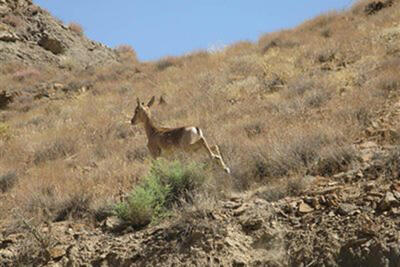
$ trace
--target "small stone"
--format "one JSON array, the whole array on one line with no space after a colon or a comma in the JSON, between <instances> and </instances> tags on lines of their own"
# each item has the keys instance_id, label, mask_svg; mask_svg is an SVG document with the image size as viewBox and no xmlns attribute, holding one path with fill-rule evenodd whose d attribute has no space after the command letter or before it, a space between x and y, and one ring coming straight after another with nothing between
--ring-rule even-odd
<instances>
[{"instance_id":1,"label":"small stone","mask_svg":"<svg viewBox=\"0 0 400 267\"><path fill-rule=\"evenodd\" d=\"M262 218L256 217L250 217L246 219L241 221L240 223L244 232L248 233L252 231L255 231L261 228L263 224L263 222Z\"/></svg>"},{"instance_id":2,"label":"small stone","mask_svg":"<svg viewBox=\"0 0 400 267\"><path fill-rule=\"evenodd\" d=\"M393 183L391 186L391 188L392 190L400 193L400 183Z\"/></svg>"},{"instance_id":3,"label":"small stone","mask_svg":"<svg viewBox=\"0 0 400 267\"><path fill-rule=\"evenodd\" d=\"M53 89L56 90L60 90L64 88L64 85L60 83L54 83L53 85Z\"/></svg>"},{"instance_id":4,"label":"small stone","mask_svg":"<svg viewBox=\"0 0 400 267\"><path fill-rule=\"evenodd\" d=\"M364 186L364 190L366 191L370 191L375 187L375 183L374 182L370 182L365 185Z\"/></svg>"},{"instance_id":5,"label":"small stone","mask_svg":"<svg viewBox=\"0 0 400 267\"><path fill-rule=\"evenodd\" d=\"M376 143L371 141L366 141L368 142L365 142L359 145L360 148L364 148L364 149L368 148L372 148L377 147L377 144Z\"/></svg>"},{"instance_id":6,"label":"small stone","mask_svg":"<svg viewBox=\"0 0 400 267\"><path fill-rule=\"evenodd\" d=\"M312 212L313 210L314 212L314 208L313 208L309 205L306 203L303 202L299 204L298 211L303 214Z\"/></svg>"},{"instance_id":7,"label":"small stone","mask_svg":"<svg viewBox=\"0 0 400 267\"><path fill-rule=\"evenodd\" d=\"M380 210L384 211L388 210L392 207L394 206L398 206L399 202L395 197L393 193L389 191L388 193L387 191L384 197L379 204L379 206Z\"/></svg>"},{"instance_id":8,"label":"small stone","mask_svg":"<svg viewBox=\"0 0 400 267\"><path fill-rule=\"evenodd\" d=\"M14 33L8 32L0 32L0 41L9 42L14 42L18 40L18 38Z\"/></svg>"},{"instance_id":9,"label":"small stone","mask_svg":"<svg viewBox=\"0 0 400 267\"><path fill-rule=\"evenodd\" d=\"M247 207L243 206L241 207L240 207L234 211L233 215L236 216L240 216L245 213L245 212L247 209Z\"/></svg>"},{"instance_id":10,"label":"small stone","mask_svg":"<svg viewBox=\"0 0 400 267\"><path fill-rule=\"evenodd\" d=\"M128 225L121 220L121 219L116 216L113 216L109 217L104 221L103 226L104 229L109 231L116 232L123 231Z\"/></svg>"},{"instance_id":11,"label":"small stone","mask_svg":"<svg viewBox=\"0 0 400 267\"><path fill-rule=\"evenodd\" d=\"M338 213L341 215L352 215L357 210L357 206L352 204L346 203L341 203L340 205L339 203Z\"/></svg>"},{"instance_id":12,"label":"small stone","mask_svg":"<svg viewBox=\"0 0 400 267\"><path fill-rule=\"evenodd\" d=\"M317 209L318 209L319 200L318 202L317 198L313 197L306 197L305 199L304 197L304 202L310 205L312 208Z\"/></svg>"},{"instance_id":13,"label":"small stone","mask_svg":"<svg viewBox=\"0 0 400 267\"><path fill-rule=\"evenodd\" d=\"M367 162L371 161L374 155L371 151L367 151L369 152L364 152L361 156L361 158L363 162Z\"/></svg>"},{"instance_id":14,"label":"small stone","mask_svg":"<svg viewBox=\"0 0 400 267\"><path fill-rule=\"evenodd\" d=\"M9 250L5 249L2 249L0 252L0 258L3 258L10 259L14 257L15 257L14 253Z\"/></svg>"},{"instance_id":15,"label":"small stone","mask_svg":"<svg viewBox=\"0 0 400 267\"><path fill-rule=\"evenodd\" d=\"M392 214L397 216L400 215L400 208L396 207L392 207L391 210Z\"/></svg>"},{"instance_id":16,"label":"small stone","mask_svg":"<svg viewBox=\"0 0 400 267\"><path fill-rule=\"evenodd\" d=\"M237 202L229 201L228 201L224 203L224 207L230 209L235 209L239 208L242 204Z\"/></svg>"},{"instance_id":17,"label":"small stone","mask_svg":"<svg viewBox=\"0 0 400 267\"><path fill-rule=\"evenodd\" d=\"M49 248L49 253L52 259L56 260L61 258L62 257L66 254L66 248L63 246L58 246L54 247L50 249Z\"/></svg>"}]
</instances>

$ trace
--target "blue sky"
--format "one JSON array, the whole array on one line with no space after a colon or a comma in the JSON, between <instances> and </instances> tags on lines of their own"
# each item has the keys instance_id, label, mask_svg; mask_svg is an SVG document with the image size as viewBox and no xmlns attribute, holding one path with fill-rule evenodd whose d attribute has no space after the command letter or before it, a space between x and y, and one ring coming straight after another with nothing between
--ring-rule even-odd
<instances>
[{"instance_id":1,"label":"blue sky","mask_svg":"<svg viewBox=\"0 0 400 267\"><path fill-rule=\"evenodd\" d=\"M153 60L170 55L180 55L196 50L223 46L241 40L255 41L264 33L275 31L280 29L293 27L306 20L319 14L333 10L341 10L350 6L353 0L282 0L278 1L258 0L185 0L114 0L34 0L35 3L45 8L65 23L76 22L83 26L86 36L94 40L99 41L111 47L115 47L122 44L129 44L135 49L140 60Z\"/></svg>"}]
</instances>

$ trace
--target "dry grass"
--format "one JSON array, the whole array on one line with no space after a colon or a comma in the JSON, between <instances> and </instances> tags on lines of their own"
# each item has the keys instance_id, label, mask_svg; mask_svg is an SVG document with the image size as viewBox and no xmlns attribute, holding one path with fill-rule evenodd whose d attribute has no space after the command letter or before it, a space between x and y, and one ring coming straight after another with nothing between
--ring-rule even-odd
<instances>
[{"instance_id":1,"label":"dry grass","mask_svg":"<svg viewBox=\"0 0 400 267\"><path fill-rule=\"evenodd\" d=\"M83 27L79 24L75 22L72 22L68 24L68 29L72 31L73 32L74 32L80 36L83 36L84 34L84 32Z\"/></svg>"},{"instance_id":2,"label":"dry grass","mask_svg":"<svg viewBox=\"0 0 400 267\"><path fill-rule=\"evenodd\" d=\"M118 55L124 63L125 62L132 64L137 63L137 56L135 51L131 46L127 45L120 45L115 49Z\"/></svg>"},{"instance_id":3,"label":"dry grass","mask_svg":"<svg viewBox=\"0 0 400 267\"><path fill-rule=\"evenodd\" d=\"M0 170L1 186L5 201L0 202L0 212L18 206L25 217L33 217L37 220L92 219L101 211L130 191L147 171L151 162L146 145L146 140L142 127L133 127L127 123L133 113L136 97L147 100L153 95L163 96L166 103L154 107L153 116L159 126L200 125L209 142L219 144L223 155L234 173L228 178L217 168L210 167L210 172L219 181L218 186L225 191L248 189L260 184L279 184L288 177L303 177L307 175L329 176L348 169L357 159L357 153L350 145L361 136L375 114L375 110L390 96L396 95L400 85L399 72L398 35L394 34L393 26L400 17L398 2L369 16L362 11L369 2L362 1L349 11L322 15L296 28L262 36L257 44L242 42L211 53L200 51L180 57L167 57L156 62L139 63L132 47L122 46L116 49L122 61L118 65L93 67L83 70L74 67L56 70L41 66L29 67L17 63L5 65L1 70L0 82L8 90L26 92L47 84L62 83L66 88L60 98L35 100L22 94L1 113L0 136ZM276 199L301 189L302 182L282 186L281 193L265 198ZM206 154L192 157L196 161L208 163ZM1 212L0 220L9 218L10 214Z\"/></svg>"}]
</instances>

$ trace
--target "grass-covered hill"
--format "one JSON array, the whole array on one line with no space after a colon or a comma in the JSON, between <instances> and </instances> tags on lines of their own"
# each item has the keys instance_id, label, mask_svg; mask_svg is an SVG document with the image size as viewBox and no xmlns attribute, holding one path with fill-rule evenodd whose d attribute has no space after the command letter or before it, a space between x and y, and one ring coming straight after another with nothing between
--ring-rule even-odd
<instances>
[{"instance_id":1,"label":"grass-covered hill","mask_svg":"<svg viewBox=\"0 0 400 267\"><path fill-rule=\"evenodd\" d=\"M5 265L22 264L81 264L136 265L151 264L247 266L394 266L398 262L400 187L399 183L400 99L400 2L396 0L376 1L358 1L349 10L321 15L294 28L264 35L255 43L243 41L214 52L198 51L179 57L167 57L155 62L139 62L130 46L109 49L86 40L78 24L64 25L58 21L47 31L29 27L31 20L45 21L51 15L30 3L18 5L11 1L0 1L0 217L0 259ZM156 125L174 127L185 125L199 125L210 143L217 144L232 172L229 176L209 161L206 154L176 155L165 160L152 161L146 145L147 141L143 128L129 125L138 98L148 101L155 94L158 102L152 109ZM59 43L61 48L56 54L52 49ZM76 40L63 39L68 33Z\"/></svg>"}]
</instances>

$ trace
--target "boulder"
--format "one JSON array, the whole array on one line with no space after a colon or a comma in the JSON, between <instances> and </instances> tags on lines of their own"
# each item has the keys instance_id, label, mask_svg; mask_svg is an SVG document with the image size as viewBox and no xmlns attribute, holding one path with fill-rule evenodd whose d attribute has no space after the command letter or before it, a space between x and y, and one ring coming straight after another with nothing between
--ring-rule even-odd
<instances>
[{"instance_id":1,"label":"boulder","mask_svg":"<svg viewBox=\"0 0 400 267\"><path fill-rule=\"evenodd\" d=\"M65 50L65 48L61 41L58 40L54 38L47 36L49 35L44 34L42 38L39 40L38 45L47 50L51 52L56 55L62 54Z\"/></svg>"}]
</instances>

